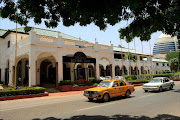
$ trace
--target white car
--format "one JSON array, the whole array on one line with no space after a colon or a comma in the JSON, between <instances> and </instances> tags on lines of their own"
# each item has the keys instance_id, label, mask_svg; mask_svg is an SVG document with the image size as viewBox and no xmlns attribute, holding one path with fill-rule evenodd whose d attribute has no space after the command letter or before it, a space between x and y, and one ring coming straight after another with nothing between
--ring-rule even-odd
<instances>
[{"instance_id":1,"label":"white car","mask_svg":"<svg viewBox=\"0 0 180 120\"><path fill-rule=\"evenodd\" d=\"M165 89L167 89L172 90L175 84L174 85L174 81L170 80L166 77L155 77L157 78L153 78L150 82L143 85L142 88L145 92L152 91L160 91L160 92L164 90Z\"/></svg>"}]
</instances>

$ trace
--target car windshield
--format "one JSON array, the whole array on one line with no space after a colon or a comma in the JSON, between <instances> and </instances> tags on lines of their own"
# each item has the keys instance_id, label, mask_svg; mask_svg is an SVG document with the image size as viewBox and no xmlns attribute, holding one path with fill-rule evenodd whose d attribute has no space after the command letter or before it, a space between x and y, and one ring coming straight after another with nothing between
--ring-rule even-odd
<instances>
[{"instance_id":1,"label":"car windshield","mask_svg":"<svg viewBox=\"0 0 180 120\"><path fill-rule=\"evenodd\" d=\"M149 82L152 83L158 83L162 82L162 79L159 79L155 78L157 79L153 79Z\"/></svg>"},{"instance_id":2,"label":"car windshield","mask_svg":"<svg viewBox=\"0 0 180 120\"><path fill-rule=\"evenodd\" d=\"M98 87L112 87L113 82L111 81L103 81L99 83Z\"/></svg>"}]
</instances>

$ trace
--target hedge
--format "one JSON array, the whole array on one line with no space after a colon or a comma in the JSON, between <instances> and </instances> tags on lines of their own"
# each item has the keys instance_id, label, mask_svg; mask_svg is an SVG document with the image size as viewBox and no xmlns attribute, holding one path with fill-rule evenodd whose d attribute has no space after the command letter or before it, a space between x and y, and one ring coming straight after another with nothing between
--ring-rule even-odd
<instances>
[{"instance_id":1,"label":"hedge","mask_svg":"<svg viewBox=\"0 0 180 120\"><path fill-rule=\"evenodd\" d=\"M171 79L176 78L180 78L180 73L168 73L164 74L153 74L153 77L167 77ZM150 74L145 74L145 78L144 79L144 74L142 74L138 76L138 79L143 80L148 80L152 79L152 75ZM135 75L131 75L131 79L130 79L130 75L125 75L125 79L127 80L136 80L137 78L137 76Z\"/></svg>"},{"instance_id":2,"label":"hedge","mask_svg":"<svg viewBox=\"0 0 180 120\"><path fill-rule=\"evenodd\" d=\"M130 84L134 84L145 83L149 82L149 80L130 80L125 82L128 82Z\"/></svg>"},{"instance_id":3,"label":"hedge","mask_svg":"<svg viewBox=\"0 0 180 120\"><path fill-rule=\"evenodd\" d=\"M19 88L15 89L17 88L8 89L4 89L0 90L0 97L7 96L11 96L24 95L35 94L44 93L45 92L45 88L41 87L28 87L24 88Z\"/></svg>"}]
</instances>

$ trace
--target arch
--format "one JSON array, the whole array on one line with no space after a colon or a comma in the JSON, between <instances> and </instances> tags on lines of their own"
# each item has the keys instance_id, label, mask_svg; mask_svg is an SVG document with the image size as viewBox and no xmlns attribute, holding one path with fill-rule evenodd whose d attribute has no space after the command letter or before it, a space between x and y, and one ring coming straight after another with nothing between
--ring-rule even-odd
<instances>
[{"instance_id":1,"label":"arch","mask_svg":"<svg viewBox=\"0 0 180 120\"><path fill-rule=\"evenodd\" d=\"M56 85L56 67L54 67L52 61L47 58L45 58L45 59L41 61L40 66L40 85L44 87L55 87Z\"/></svg>"},{"instance_id":2,"label":"arch","mask_svg":"<svg viewBox=\"0 0 180 120\"><path fill-rule=\"evenodd\" d=\"M121 74L120 68L117 64L115 67L115 76L120 76Z\"/></svg>"},{"instance_id":3,"label":"arch","mask_svg":"<svg viewBox=\"0 0 180 120\"><path fill-rule=\"evenodd\" d=\"M23 58L22 56L20 57L19 57L17 62L16 69L16 85L18 86L23 85L24 86L28 86L29 82L29 66L28 68L29 62L29 58L28 60L27 56Z\"/></svg>"},{"instance_id":4,"label":"arch","mask_svg":"<svg viewBox=\"0 0 180 120\"><path fill-rule=\"evenodd\" d=\"M88 67L88 77L94 77L94 66L91 64L89 64Z\"/></svg>"},{"instance_id":5,"label":"arch","mask_svg":"<svg viewBox=\"0 0 180 120\"><path fill-rule=\"evenodd\" d=\"M9 58L6 62L5 75L5 85L8 85L9 81L9 70L10 72L9 65Z\"/></svg>"},{"instance_id":6,"label":"arch","mask_svg":"<svg viewBox=\"0 0 180 120\"><path fill-rule=\"evenodd\" d=\"M138 72L139 75L139 70L137 66L134 67L135 74L136 76Z\"/></svg>"},{"instance_id":7,"label":"arch","mask_svg":"<svg viewBox=\"0 0 180 120\"><path fill-rule=\"evenodd\" d=\"M111 76L111 67L112 66L108 65L106 67L106 76Z\"/></svg>"},{"instance_id":8,"label":"arch","mask_svg":"<svg viewBox=\"0 0 180 120\"><path fill-rule=\"evenodd\" d=\"M144 68L145 67L141 66L141 74L144 74Z\"/></svg>"},{"instance_id":9,"label":"arch","mask_svg":"<svg viewBox=\"0 0 180 120\"><path fill-rule=\"evenodd\" d=\"M100 64L99 63L99 68L100 76L105 77L106 75L105 76L106 73L103 66Z\"/></svg>"},{"instance_id":10,"label":"arch","mask_svg":"<svg viewBox=\"0 0 180 120\"><path fill-rule=\"evenodd\" d=\"M110 63L108 59L103 59L105 58L101 59L100 58L99 64L101 64L104 68L104 70L106 70L106 66L110 65Z\"/></svg>"},{"instance_id":11,"label":"arch","mask_svg":"<svg viewBox=\"0 0 180 120\"><path fill-rule=\"evenodd\" d=\"M128 74L127 71L126 67L123 65L122 67L122 71L124 71L124 75L127 75Z\"/></svg>"}]
</instances>

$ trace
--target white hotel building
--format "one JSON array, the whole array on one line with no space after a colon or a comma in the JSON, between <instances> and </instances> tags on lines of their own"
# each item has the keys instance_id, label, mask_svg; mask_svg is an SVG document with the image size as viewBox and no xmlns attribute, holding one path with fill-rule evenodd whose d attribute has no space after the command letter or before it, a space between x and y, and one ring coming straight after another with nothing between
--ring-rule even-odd
<instances>
[{"instance_id":1,"label":"white hotel building","mask_svg":"<svg viewBox=\"0 0 180 120\"><path fill-rule=\"evenodd\" d=\"M16 33L15 29L7 30L0 29L0 80L6 84L11 85L15 83L18 85L26 85L33 86L47 84L52 84L57 87L61 80L69 80L74 81L80 79L84 79L88 80L89 76L99 80L100 76L111 76L111 78L115 78L115 76L122 76L122 68L124 68L125 74L129 74L130 70L132 74L136 74L136 65L140 74L142 74L144 69L146 73L151 73L151 61L152 56L141 52L130 49L130 52L135 54L137 57L137 63L131 60L129 65L129 60L123 59L123 67L122 64L122 59L121 54L125 55L128 51L128 49L115 47L111 44L107 45L98 44L98 42L92 43L89 42L60 32L36 28L32 28L30 32L25 33L23 27L17 29L17 55L15 55L16 47ZM153 59L153 74L161 73L166 70L169 70L168 62L164 60L157 59ZM17 72L15 74L15 68Z\"/></svg>"}]
</instances>

